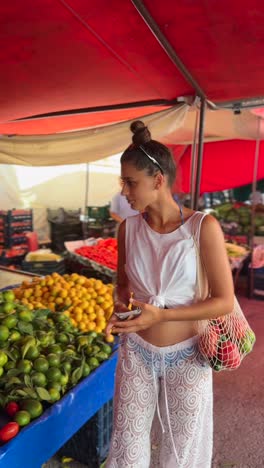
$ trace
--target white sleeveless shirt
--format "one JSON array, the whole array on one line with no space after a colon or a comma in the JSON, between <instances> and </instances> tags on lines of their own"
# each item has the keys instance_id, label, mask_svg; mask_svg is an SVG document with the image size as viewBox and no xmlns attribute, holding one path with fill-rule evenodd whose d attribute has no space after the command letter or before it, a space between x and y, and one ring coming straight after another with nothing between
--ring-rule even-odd
<instances>
[{"instance_id":1,"label":"white sleeveless shirt","mask_svg":"<svg viewBox=\"0 0 264 468\"><path fill-rule=\"evenodd\" d=\"M148 224L142 215L133 216L126 219L126 262L125 269L129 282L129 288L134 294L135 299L161 307L173 308L178 305L193 303L195 294L197 269L196 266L196 255L193 234L199 240L200 227L205 214L200 212L196 212L182 224L182 225L171 233L161 234L153 230Z\"/></svg>"}]
</instances>

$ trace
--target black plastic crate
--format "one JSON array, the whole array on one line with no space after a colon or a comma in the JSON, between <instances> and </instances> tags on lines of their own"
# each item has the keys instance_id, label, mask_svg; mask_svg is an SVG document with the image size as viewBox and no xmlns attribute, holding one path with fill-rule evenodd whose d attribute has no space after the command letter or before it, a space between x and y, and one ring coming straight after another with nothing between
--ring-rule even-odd
<instances>
[{"instance_id":1,"label":"black plastic crate","mask_svg":"<svg viewBox=\"0 0 264 468\"><path fill-rule=\"evenodd\" d=\"M14 257L9 257L3 256L5 255L0 256L0 265L4 266L8 266L13 265L20 266L25 256L27 252L24 252L26 253L22 255L12 256Z\"/></svg>"},{"instance_id":2,"label":"black plastic crate","mask_svg":"<svg viewBox=\"0 0 264 468\"><path fill-rule=\"evenodd\" d=\"M31 262L23 261L22 264L22 269L27 272L33 273L41 275L46 275L54 273L64 274L66 269L65 268L65 262L63 258L62 260L58 261L39 261Z\"/></svg>"},{"instance_id":3,"label":"black plastic crate","mask_svg":"<svg viewBox=\"0 0 264 468\"><path fill-rule=\"evenodd\" d=\"M90 218L94 219L107 220L109 217L110 219L110 204L103 206L87 206L86 209L86 215Z\"/></svg>"},{"instance_id":4,"label":"black plastic crate","mask_svg":"<svg viewBox=\"0 0 264 468\"><path fill-rule=\"evenodd\" d=\"M65 251L65 247L64 243L66 242L75 241L82 239L83 239L82 235L78 233L72 233L60 235L57 235L53 233L51 236L52 250L57 253L61 253Z\"/></svg>"},{"instance_id":5,"label":"black plastic crate","mask_svg":"<svg viewBox=\"0 0 264 468\"><path fill-rule=\"evenodd\" d=\"M78 223L80 219L81 212L81 208L79 208L75 210L66 210L63 208L53 209L49 209L48 207L47 212L47 218L49 222L56 223L62 223L66 224L71 223Z\"/></svg>"},{"instance_id":6,"label":"black plastic crate","mask_svg":"<svg viewBox=\"0 0 264 468\"><path fill-rule=\"evenodd\" d=\"M108 220L102 223L96 222L87 221L89 222L82 222L82 226L83 236L85 238L93 237L96 238L103 237L101 238L115 237L116 231L116 222L113 220Z\"/></svg>"},{"instance_id":7,"label":"black plastic crate","mask_svg":"<svg viewBox=\"0 0 264 468\"><path fill-rule=\"evenodd\" d=\"M92 278L99 279L105 283L105 284L109 283L113 283L115 279L115 274L109 275L100 272L83 264L78 261L74 260L70 255L67 255L65 261L66 259L66 265L67 273L76 273L80 275L84 276L88 278Z\"/></svg>"},{"instance_id":8,"label":"black plastic crate","mask_svg":"<svg viewBox=\"0 0 264 468\"><path fill-rule=\"evenodd\" d=\"M112 429L113 407L112 399L110 400L78 431L74 435L58 452L57 455L61 457L65 456L70 457L79 462L84 464L89 468L99 468L102 462L106 459L109 449Z\"/></svg>"},{"instance_id":9,"label":"black plastic crate","mask_svg":"<svg viewBox=\"0 0 264 468\"><path fill-rule=\"evenodd\" d=\"M82 234L82 226L81 222L69 223L58 223L50 222L51 231L51 235L58 235L77 234Z\"/></svg>"},{"instance_id":10,"label":"black plastic crate","mask_svg":"<svg viewBox=\"0 0 264 468\"><path fill-rule=\"evenodd\" d=\"M82 228L82 224L80 221L72 223L57 223L50 220L51 234L52 250L58 253L65 251L64 242L79 240L83 238Z\"/></svg>"}]
</instances>

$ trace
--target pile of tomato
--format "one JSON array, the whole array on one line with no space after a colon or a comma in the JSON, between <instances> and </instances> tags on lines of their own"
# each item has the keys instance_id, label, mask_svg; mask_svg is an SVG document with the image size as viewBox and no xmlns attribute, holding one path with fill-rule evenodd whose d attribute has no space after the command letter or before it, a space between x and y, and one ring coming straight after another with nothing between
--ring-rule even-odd
<instances>
[{"instance_id":1,"label":"pile of tomato","mask_svg":"<svg viewBox=\"0 0 264 468\"><path fill-rule=\"evenodd\" d=\"M76 253L82 256L105 266L113 270L117 270L117 260L118 256L117 251L117 240L114 238L108 238L99 240L95 245L91 246L84 246L75 250L75 254Z\"/></svg>"}]
</instances>

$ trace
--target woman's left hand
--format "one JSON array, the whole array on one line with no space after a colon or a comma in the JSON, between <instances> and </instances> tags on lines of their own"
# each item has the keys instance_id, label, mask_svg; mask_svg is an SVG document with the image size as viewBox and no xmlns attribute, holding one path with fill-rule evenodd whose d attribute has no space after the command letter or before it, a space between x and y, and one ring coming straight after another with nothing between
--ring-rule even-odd
<instances>
[{"instance_id":1,"label":"woman's left hand","mask_svg":"<svg viewBox=\"0 0 264 468\"><path fill-rule=\"evenodd\" d=\"M133 307L139 307L142 311L139 316L130 320L124 321L115 321L112 331L114 333L132 333L150 328L152 326L160 322L160 308L157 307L150 304L143 303L138 301L134 299L129 300L133 305Z\"/></svg>"}]
</instances>

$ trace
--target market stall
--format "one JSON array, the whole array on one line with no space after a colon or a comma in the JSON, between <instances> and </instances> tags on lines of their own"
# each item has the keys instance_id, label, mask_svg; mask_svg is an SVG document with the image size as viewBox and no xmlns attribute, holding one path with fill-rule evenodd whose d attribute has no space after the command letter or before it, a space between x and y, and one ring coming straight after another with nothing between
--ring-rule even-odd
<instances>
[{"instance_id":1,"label":"market stall","mask_svg":"<svg viewBox=\"0 0 264 468\"><path fill-rule=\"evenodd\" d=\"M23 164L40 166L86 162L119 152L128 144L130 120L144 116L156 138L172 144L179 141L186 147L193 142L193 130L179 140L175 136L182 126L192 104L195 110L200 108L198 175L198 182L193 184L192 176L185 177L188 192L191 185L197 206L202 168L203 143L202 139L206 106L213 111L222 106L227 109L233 123L231 135L208 131L207 138L216 140L219 152L222 144L217 141L224 138L234 147L234 139L240 139L239 148L244 145L243 139L263 138L263 127L258 134L256 123L260 120L246 113L247 126L243 126L243 119L235 116L248 106L262 105L264 93L264 68L259 59L262 53L263 39L263 5L259 0L255 1L251 12L246 8L241 8L241 2L215 2L213 15L208 15L208 2L203 1L196 5L146 0L146 9L141 1L119 2L114 14L109 1L103 0L99 9L90 2L75 1L59 2L51 8L49 2L41 1L36 11L34 0L28 0L14 9L12 4L5 6L2 16L4 21L3 42L1 101L1 119L0 162L6 164ZM115 359L114 355L103 363L88 377L45 412L41 418L22 430L17 438L7 444L0 453L8 468L22 462L21 468L33 466L44 461L94 413L112 394ZM94 259L72 252L73 256L90 267ZM40 452L39 458L34 458L33 441ZM251 179L251 163L246 174L245 183ZM48 301L54 309L63 302ZM242 152L236 151L235 160L240 160ZM78 317L78 311L73 310L73 321ZM191 154L188 160L184 159L189 171ZM24 300L25 305L38 305ZM91 319L92 327L100 326ZM244 80L237 80L237 76L243 76ZM110 387L103 387L108 380ZM186 41L186 27L189 35Z\"/></svg>"},{"instance_id":2,"label":"market stall","mask_svg":"<svg viewBox=\"0 0 264 468\"><path fill-rule=\"evenodd\" d=\"M1 375L0 390L0 425L0 462L3 467L15 466L19 468L40 466L57 451L94 415L104 413L89 432L87 455L92 466L98 466L107 454L111 431L112 408L109 402L113 395L117 343L112 339L106 340L102 332L106 324L106 319L112 311L112 285L105 285L99 280L84 277L77 274L61 276L57 273L43 277L34 277L20 273L8 272L12 280L24 281L12 288L3 288L0 292L0 371ZM93 447L89 447L89 443L94 445L95 431L98 432L98 443ZM31 449L33 443L39 441L36 451Z\"/></svg>"}]
</instances>

